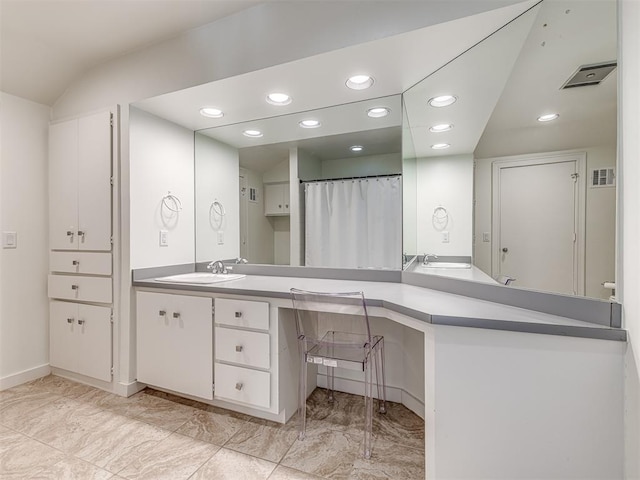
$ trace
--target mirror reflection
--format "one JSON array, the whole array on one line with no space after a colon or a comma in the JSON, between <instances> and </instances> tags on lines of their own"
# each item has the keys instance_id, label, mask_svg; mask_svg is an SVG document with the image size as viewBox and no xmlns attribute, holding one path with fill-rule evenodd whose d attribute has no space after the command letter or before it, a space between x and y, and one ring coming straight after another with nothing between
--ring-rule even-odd
<instances>
[{"instance_id":1,"label":"mirror reflection","mask_svg":"<svg viewBox=\"0 0 640 480\"><path fill-rule=\"evenodd\" d=\"M401 96L397 95L272 118L200 130L195 135L196 209L196 260L242 257L257 264L300 265L348 268L400 269L402 248L401 115ZM235 165L238 182L229 182L230 171ZM239 230L228 224L228 218L239 218ZM259 133L251 137L246 134L248 130Z\"/></svg>"},{"instance_id":2,"label":"mirror reflection","mask_svg":"<svg viewBox=\"0 0 640 480\"><path fill-rule=\"evenodd\" d=\"M551 292L607 299L612 293L615 270L615 191L617 92L615 2L544 1L403 94L406 119L403 131L412 137L404 139L403 171L405 184L404 233L404 254L419 256L408 268L416 272L448 275ZM447 106L437 106L443 95L452 95L454 102ZM429 104L429 99L436 99L436 107Z\"/></svg>"}]
</instances>

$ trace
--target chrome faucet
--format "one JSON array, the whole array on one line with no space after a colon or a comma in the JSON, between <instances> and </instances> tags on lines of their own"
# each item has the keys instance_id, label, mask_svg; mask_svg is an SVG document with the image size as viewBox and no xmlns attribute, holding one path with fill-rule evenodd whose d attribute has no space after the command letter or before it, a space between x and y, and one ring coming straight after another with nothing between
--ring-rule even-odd
<instances>
[{"instance_id":1,"label":"chrome faucet","mask_svg":"<svg viewBox=\"0 0 640 480\"><path fill-rule=\"evenodd\" d=\"M224 263L220 260L216 260L208 264L207 269L212 270L212 273L219 274L227 274L228 270Z\"/></svg>"},{"instance_id":2,"label":"chrome faucet","mask_svg":"<svg viewBox=\"0 0 640 480\"><path fill-rule=\"evenodd\" d=\"M426 253L424 254L423 263L428 263L430 259L432 259L434 260L438 258L438 256L434 254Z\"/></svg>"}]
</instances>

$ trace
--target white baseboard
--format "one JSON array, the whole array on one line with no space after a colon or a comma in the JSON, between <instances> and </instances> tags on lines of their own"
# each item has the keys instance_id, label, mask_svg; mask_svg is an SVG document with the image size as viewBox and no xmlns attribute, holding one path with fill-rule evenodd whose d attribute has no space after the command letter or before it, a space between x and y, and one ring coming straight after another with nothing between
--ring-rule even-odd
<instances>
[{"instance_id":1,"label":"white baseboard","mask_svg":"<svg viewBox=\"0 0 640 480\"><path fill-rule=\"evenodd\" d=\"M8 389L48 375L52 372L49 364L45 364L14 374L0 378L0 391Z\"/></svg>"},{"instance_id":2,"label":"white baseboard","mask_svg":"<svg viewBox=\"0 0 640 480\"><path fill-rule=\"evenodd\" d=\"M128 397L144 389L147 385L135 381L130 383L114 383L113 393L120 396Z\"/></svg>"},{"instance_id":3,"label":"white baseboard","mask_svg":"<svg viewBox=\"0 0 640 480\"><path fill-rule=\"evenodd\" d=\"M422 418L424 419L424 415L425 407L423 402L406 391L398 387L386 386L386 399L389 401L402 404ZM364 383L356 380L340 378L336 376L334 379L334 389L338 391L358 395L364 395ZM317 374L317 387L326 388L327 384L327 377L323 374ZM377 398L377 390L374 385L373 390L374 398Z\"/></svg>"}]
</instances>

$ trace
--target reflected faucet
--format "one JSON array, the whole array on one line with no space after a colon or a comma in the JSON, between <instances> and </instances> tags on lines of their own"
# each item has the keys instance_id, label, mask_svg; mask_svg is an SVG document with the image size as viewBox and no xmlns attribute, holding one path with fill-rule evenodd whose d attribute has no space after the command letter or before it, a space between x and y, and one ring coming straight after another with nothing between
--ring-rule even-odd
<instances>
[{"instance_id":1,"label":"reflected faucet","mask_svg":"<svg viewBox=\"0 0 640 480\"><path fill-rule=\"evenodd\" d=\"M220 260L215 260L217 261L213 261L207 265L207 269L212 270L212 273L219 274L227 274L228 270L224 263Z\"/></svg>"},{"instance_id":2,"label":"reflected faucet","mask_svg":"<svg viewBox=\"0 0 640 480\"><path fill-rule=\"evenodd\" d=\"M428 263L430 259L432 259L434 260L438 258L438 256L434 254L426 253L424 254L423 263Z\"/></svg>"},{"instance_id":3,"label":"reflected faucet","mask_svg":"<svg viewBox=\"0 0 640 480\"><path fill-rule=\"evenodd\" d=\"M237 257L235 261L236 264L247 264L248 262L248 260L244 258L241 257Z\"/></svg>"}]
</instances>

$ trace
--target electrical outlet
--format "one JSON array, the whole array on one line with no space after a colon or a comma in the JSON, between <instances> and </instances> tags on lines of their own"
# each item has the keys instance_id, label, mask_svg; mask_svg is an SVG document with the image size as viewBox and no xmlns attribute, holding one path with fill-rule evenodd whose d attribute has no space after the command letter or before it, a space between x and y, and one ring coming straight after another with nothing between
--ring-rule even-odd
<instances>
[{"instance_id":1,"label":"electrical outlet","mask_svg":"<svg viewBox=\"0 0 640 480\"><path fill-rule=\"evenodd\" d=\"M447 231L443 231L442 234L442 243L449 243L449 232Z\"/></svg>"},{"instance_id":2,"label":"electrical outlet","mask_svg":"<svg viewBox=\"0 0 640 480\"><path fill-rule=\"evenodd\" d=\"M222 231L218 231L217 234L217 241L218 245L223 245L224 243L224 232Z\"/></svg>"},{"instance_id":3,"label":"electrical outlet","mask_svg":"<svg viewBox=\"0 0 640 480\"><path fill-rule=\"evenodd\" d=\"M162 246L168 246L168 231L164 230L160 230L159 235L159 245Z\"/></svg>"},{"instance_id":4,"label":"electrical outlet","mask_svg":"<svg viewBox=\"0 0 640 480\"><path fill-rule=\"evenodd\" d=\"M17 232L10 231L7 231L3 232L3 248L8 249L12 249L17 248Z\"/></svg>"}]
</instances>

